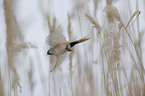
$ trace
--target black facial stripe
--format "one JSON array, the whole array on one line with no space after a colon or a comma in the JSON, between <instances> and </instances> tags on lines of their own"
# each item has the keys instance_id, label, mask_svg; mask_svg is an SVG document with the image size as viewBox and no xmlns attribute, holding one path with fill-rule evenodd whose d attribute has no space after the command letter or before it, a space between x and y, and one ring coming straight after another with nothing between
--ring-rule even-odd
<instances>
[{"instance_id":1,"label":"black facial stripe","mask_svg":"<svg viewBox=\"0 0 145 96\"><path fill-rule=\"evenodd\" d=\"M47 54L49 55L53 55L55 54L49 53Z\"/></svg>"},{"instance_id":2,"label":"black facial stripe","mask_svg":"<svg viewBox=\"0 0 145 96\"><path fill-rule=\"evenodd\" d=\"M47 55L54 55L54 49L52 48L47 51Z\"/></svg>"}]
</instances>

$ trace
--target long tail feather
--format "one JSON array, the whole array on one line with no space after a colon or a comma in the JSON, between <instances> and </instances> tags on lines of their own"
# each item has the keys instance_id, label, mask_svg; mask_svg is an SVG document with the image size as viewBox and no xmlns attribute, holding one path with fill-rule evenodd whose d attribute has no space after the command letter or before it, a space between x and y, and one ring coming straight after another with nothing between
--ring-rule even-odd
<instances>
[{"instance_id":1,"label":"long tail feather","mask_svg":"<svg viewBox=\"0 0 145 96\"><path fill-rule=\"evenodd\" d=\"M76 41L77 42L81 43L82 42L86 41L90 39L87 35L86 37L85 37L81 39Z\"/></svg>"},{"instance_id":2,"label":"long tail feather","mask_svg":"<svg viewBox=\"0 0 145 96\"><path fill-rule=\"evenodd\" d=\"M82 39L71 42L70 45L72 47L77 44L80 43L81 43L90 39L87 35L86 37L82 38Z\"/></svg>"}]
</instances>

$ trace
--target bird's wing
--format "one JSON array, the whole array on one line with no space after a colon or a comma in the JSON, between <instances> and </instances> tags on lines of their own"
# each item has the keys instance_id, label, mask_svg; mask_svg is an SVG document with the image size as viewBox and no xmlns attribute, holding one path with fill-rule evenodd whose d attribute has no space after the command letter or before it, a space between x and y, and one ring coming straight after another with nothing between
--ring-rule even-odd
<instances>
[{"instance_id":1,"label":"bird's wing","mask_svg":"<svg viewBox=\"0 0 145 96\"><path fill-rule=\"evenodd\" d=\"M46 44L52 46L56 46L58 44L66 41L66 39L62 32L62 28L61 27L57 27L59 28L55 28L57 29L49 35L48 36L46 39Z\"/></svg>"},{"instance_id":2,"label":"bird's wing","mask_svg":"<svg viewBox=\"0 0 145 96\"><path fill-rule=\"evenodd\" d=\"M57 57L57 58L56 62L54 66L50 71L51 72L62 63L62 62L66 56L67 54L67 52L65 52L65 53Z\"/></svg>"}]
</instances>

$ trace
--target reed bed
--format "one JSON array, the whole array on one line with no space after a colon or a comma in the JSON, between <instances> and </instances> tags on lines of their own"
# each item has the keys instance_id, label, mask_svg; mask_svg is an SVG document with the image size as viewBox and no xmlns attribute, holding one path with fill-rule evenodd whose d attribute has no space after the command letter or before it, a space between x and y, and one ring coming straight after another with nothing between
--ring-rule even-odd
<instances>
[{"instance_id":1,"label":"reed bed","mask_svg":"<svg viewBox=\"0 0 145 96\"><path fill-rule=\"evenodd\" d=\"M140 20L140 16L142 13L138 7L140 2L144 2L143 0L137 1L133 0L133 2L136 2L136 10L132 11L132 6L129 5L132 0L88 0L69 0L67 4L71 3L71 10L68 9L66 16L65 21L60 20L60 18L64 19L64 14L59 11L60 16L58 16L57 9L60 5L57 7L52 4L60 1L42 0L35 2L38 7L37 12L41 14L40 18L43 18L41 24L44 27L36 26L43 29L44 33L36 31L33 35L29 40L31 40L38 33L42 34L37 39L45 42L28 41L26 36L31 33L26 33L18 18L16 8L19 8L18 3L14 0L3 0L3 6L5 21L6 29L2 31L6 34L5 40L0 41L1 42L5 43L3 48L7 52L0 50L0 54L6 53L5 59L0 61L0 96L145 96L144 66L143 57L144 59L143 39L144 35L144 31L141 30L140 24L144 23L143 20ZM53 72L49 72L50 68L55 64L56 60L56 56L45 56L48 49L53 46L47 46L51 43L46 39L52 39L54 32L57 37L65 35L67 41L72 41L82 37L88 35L91 39L79 45L75 46L71 52L67 54L60 64ZM123 3L126 10L122 11L121 6L118 5ZM47 9L46 5L52 5ZM53 10L53 8L56 7L56 10ZM27 30L32 30L28 28Z\"/></svg>"}]
</instances>

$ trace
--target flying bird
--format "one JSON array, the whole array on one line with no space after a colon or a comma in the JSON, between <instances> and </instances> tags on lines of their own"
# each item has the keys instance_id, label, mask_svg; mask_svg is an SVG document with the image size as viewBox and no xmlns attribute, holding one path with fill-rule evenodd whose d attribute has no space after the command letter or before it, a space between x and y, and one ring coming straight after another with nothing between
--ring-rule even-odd
<instances>
[{"instance_id":1,"label":"flying bird","mask_svg":"<svg viewBox=\"0 0 145 96\"><path fill-rule=\"evenodd\" d=\"M74 41L66 41L64 35L61 33L54 33L56 34L49 35L47 39L48 44L52 46L47 52L47 55L52 55L57 57L57 59L56 63L52 69L49 71L51 72L57 67L58 63L62 62L62 61L65 57L67 52L73 51L72 50L73 46L75 46L77 44L81 43L90 39L88 36L85 37L81 39Z\"/></svg>"}]
</instances>

